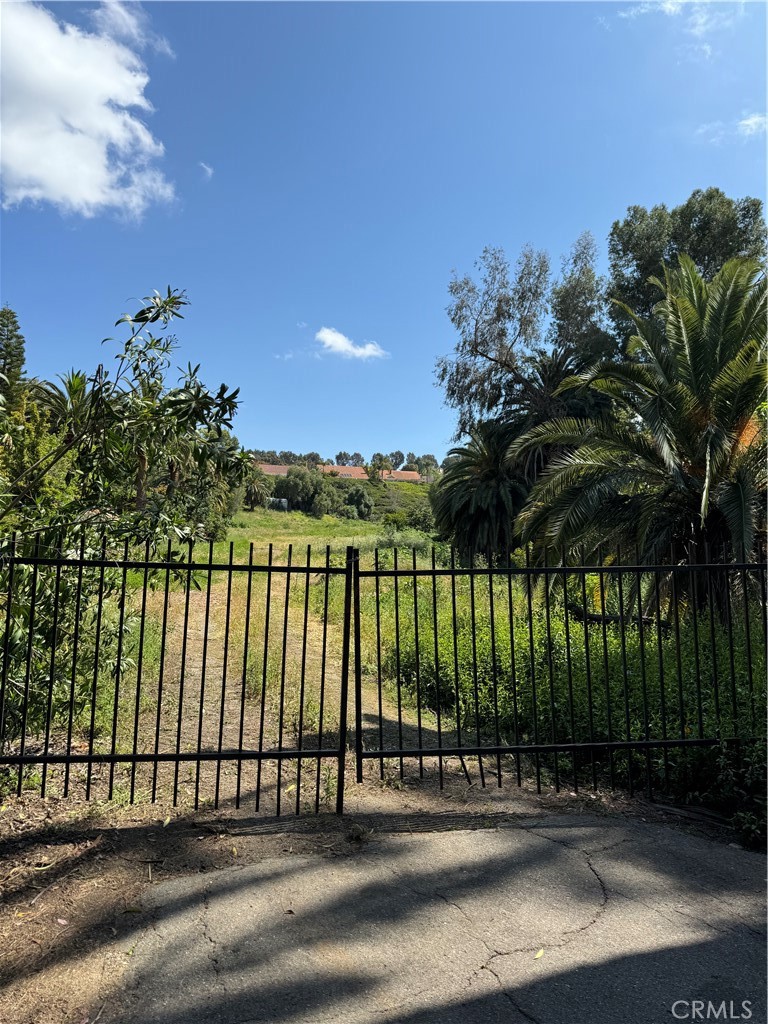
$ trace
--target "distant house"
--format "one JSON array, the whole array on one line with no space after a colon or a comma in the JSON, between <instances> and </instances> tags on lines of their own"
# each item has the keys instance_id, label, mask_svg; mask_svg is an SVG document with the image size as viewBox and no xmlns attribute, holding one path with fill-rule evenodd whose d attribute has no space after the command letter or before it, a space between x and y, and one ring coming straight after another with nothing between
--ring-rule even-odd
<instances>
[{"instance_id":1,"label":"distant house","mask_svg":"<svg viewBox=\"0 0 768 1024\"><path fill-rule=\"evenodd\" d=\"M368 472L364 467L356 466L343 466L331 464L325 464L317 467L322 473L340 478L364 481L368 480ZM429 478L420 475L417 471L395 470L383 470L380 475L381 479L386 482L397 482L426 483L430 482ZM286 477L290 466L256 463L266 476L277 477Z\"/></svg>"},{"instance_id":2,"label":"distant house","mask_svg":"<svg viewBox=\"0 0 768 1024\"><path fill-rule=\"evenodd\" d=\"M327 464L319 467L323 473L347 479L368 480L368 475L364 467L354 466L343 466L331 464Z\"/></svg>"},{"instance_id":3,"label":"distant house","mask_svg":"<svg viewBox=\"0 0 768 1024\"><path fill-rule=\"evenodd\" d=\"M421 483L423 479L417 471L395 470L386 470L381 472L381 478L383 481Z\"/></svg>"}]
</instances>

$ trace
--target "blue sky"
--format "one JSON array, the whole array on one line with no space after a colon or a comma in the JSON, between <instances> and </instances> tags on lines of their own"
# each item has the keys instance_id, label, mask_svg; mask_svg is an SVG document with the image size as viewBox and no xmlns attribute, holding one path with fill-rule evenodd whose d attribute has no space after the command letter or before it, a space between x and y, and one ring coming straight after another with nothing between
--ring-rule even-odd
<instances>
[{"instance_id":1,"label":"blue sky","mask_svg":"<svg viewBox=\"0 0 768 1024\"><path fill-rule=\"evenodd\" d=\"M3 4L3 198L0 300L16 309L26 338L29 373L50 378L74 366L90 369L111 353L101 343L118 317L151 289L186 288L192 304L178 328L180 364L201 362L205 381L241 387L242 406L234 427L244 446L335 453L340 449L446 453L454 418L433 382L435 359L451 351L455 338L445 312L450 271L468 272L485 244L502 245L512 258L526 242L549 251L555 265L582 230L594 232L604 260L607 231L629 204L680 203L696 188L716 185L732 196L765 195L765 8L763 4L664 3L309 3Z\"/></svg>"}]
</instances>

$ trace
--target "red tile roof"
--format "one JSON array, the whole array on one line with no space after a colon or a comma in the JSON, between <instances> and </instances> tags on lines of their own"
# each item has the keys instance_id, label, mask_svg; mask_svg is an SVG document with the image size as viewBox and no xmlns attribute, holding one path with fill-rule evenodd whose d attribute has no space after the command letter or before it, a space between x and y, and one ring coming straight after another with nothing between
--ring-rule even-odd
<instances>
[{"instance_id":1,"label":"red tile roof","mask_svg":"<svg viewBox=\"0 0 768 1024\"><path fill-rule=\"evenodd\" d=\"M328 464L320 467L323 473L330 474L343 478L350 479L367 480L368 476L366 470L362 467L338 466L339 465Z\"/></svg>"},{"instance_id":2,"label":"red tile roof","mask_svg":"<svg viewBox=\"0 0 768 1024\"><path fill-rule=\"evenodd\" d=\"M420 474L416 471L393 470L391 471L383 471L381 475L382 479L386 481L401 481L414 482L418 483L421 479Z\"/></svg>"}]
</instances>

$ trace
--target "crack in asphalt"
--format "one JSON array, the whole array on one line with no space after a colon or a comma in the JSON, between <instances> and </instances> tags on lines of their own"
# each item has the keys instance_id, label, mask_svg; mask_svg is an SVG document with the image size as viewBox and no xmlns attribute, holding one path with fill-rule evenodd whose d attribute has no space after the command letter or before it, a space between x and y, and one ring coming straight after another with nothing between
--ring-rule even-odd
<instances>
[{"instance_id":1,"label":"crack in asphalt","mask_svg":"<svg viewBox=\"0 0 768 1024\"><path fill-rule=\"evenodd\" d=\"M217 983L221 988L224 995L228 994L225 981L219 961L218 952L218 941L210 934L208 922L208 917L210 909L210 897L207 889L203 894L203 907L200 920L202 927L202 937L213 946L213 951L209 950L206 954L208 960L212 963Z\"/></svg>"},{"instance_id":2,"label":"crack in asphalt","mask_svg":"<svg viewBox=\"0 0 768 1024\"><path fill-rule=\"evenodd\" d=\"M496 980L499 986L501 995L509 1001L518 1013L533 1024L541 1024L538 1018L523 1008L517 1001L512 994L504 985L500 977L491 964L497 955L505 955L503 954L494 954L483 964L473 976L474 977L478 976L481 970L487 970Z\"/></svg>"}]
</instances>

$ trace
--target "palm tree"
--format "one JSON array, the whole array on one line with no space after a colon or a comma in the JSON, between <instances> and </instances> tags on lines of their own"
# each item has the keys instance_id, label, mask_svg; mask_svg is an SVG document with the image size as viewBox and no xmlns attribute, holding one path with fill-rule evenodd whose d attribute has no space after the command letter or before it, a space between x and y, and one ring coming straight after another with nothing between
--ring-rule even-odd
<instances>
[{"instance_id":1,"label":"palm tree","mask_svg":"<svg viewBox=\"0 0 768 1024\"><path fill-rule=\"evenodd\" d=\"M542 445L567 446L548 465L532 490L528 506L519 517L522 534L558 551L614 541L636 547L644 561L690 556L718 561L753 555L760 530L764 528L766 435L759 409L765 394L766 318L766 279L758 262L742 259L729 261L708 284L688 257L680 256L678 270L665 269L664 281L653 279L664 295L649 321L624 308L636 327L625 362L604 361L565 382L562 389L589 388L612 398L616 416L555 419L533 429L513 443L510 454L517 457Z\"/></svg>"},{"instance_id":2,"label":"palm tree","mask_svg":"<svg viewBox=\"0 0 768 1024\"><path fill-rule=\"evenodd\" d=\"M515 433L515 426L495 419L478 423L470 433L470 440L465 446L453 448L449 453L450 462L432 492L431 499L438 533L445 539L449 539L462 554L475 552L490 555L508 553L512 547L515 516L522 507L527 493L524 481L507 454Z\"/></svg>"},{"instance_id":3,"label":"palm tree","mask_svg":"<svg viewBox=\"0 0 768 1024\"><path fill-rule=\"evenodd\" d=\"M254 511L257 506L266 506L270 493L270 487L269 482L265 474L255 463L249 470L246 478L245 497L245 501L251 511Z\"/></svg>"}]
</instances>

